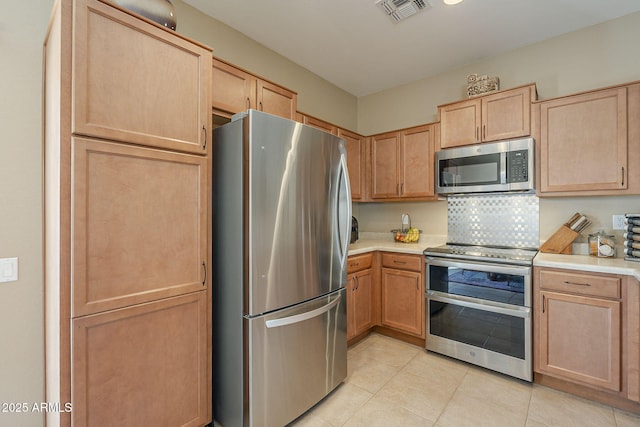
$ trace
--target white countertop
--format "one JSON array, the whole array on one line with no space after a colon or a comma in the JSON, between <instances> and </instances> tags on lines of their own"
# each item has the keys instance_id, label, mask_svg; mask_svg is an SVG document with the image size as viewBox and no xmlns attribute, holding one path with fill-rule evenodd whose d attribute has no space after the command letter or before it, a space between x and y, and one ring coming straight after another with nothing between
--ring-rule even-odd
<instances>
[{"instance_id":1,"label":"white countertop","mask_svg":"<svg viewBox=\"0 0 640 427\"><path fill-rule=\"evenodd\" d=\"M424 250L428 247L438 246L446 243L446 236L421 235L418 243L406 243L396 242L393 238L391 233L380 233L364 232L360 234L361 238L355 243L349 245L348 251L349 255L355 255L368 252L377 251L388 251L402 253L422 255Z\"/></svg>"},{"instance_id":2,"label":"white countertop","mask_svg":"<svg viewBox=\"0 0 640 427\"><path fill-rule=\"evenodd\" d=\"M636 280L640 280L640 262L627 261L622 258L607 258L584 255L574 255L552 254L539 252L533 260L534 266L558 268L633 276ZM415 243L400 243L393 240L391 233L374 233L364 232L356 243L349 245L349 255L355 255L375 251L388 251L402 253L422 255L425 248L446 244L446 236L432 235L421 235L419 242Z\"/></svg>"}]
</instances>

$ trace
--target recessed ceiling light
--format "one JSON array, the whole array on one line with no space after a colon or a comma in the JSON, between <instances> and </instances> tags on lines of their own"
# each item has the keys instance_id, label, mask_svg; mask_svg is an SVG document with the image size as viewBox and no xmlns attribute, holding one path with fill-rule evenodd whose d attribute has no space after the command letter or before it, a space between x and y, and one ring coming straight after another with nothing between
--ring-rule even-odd
<instances>
[{"instance_id":1,"label":"recessed ceiling light","mask_svg":"<svg viewBox=\"0 0 640 427\"><path fill-rule=\"evenodd\" d=\"M454 5L459 3L463 1L461 0L443 0L443 2L447 5Z\"/></svg>"}]
</instances>

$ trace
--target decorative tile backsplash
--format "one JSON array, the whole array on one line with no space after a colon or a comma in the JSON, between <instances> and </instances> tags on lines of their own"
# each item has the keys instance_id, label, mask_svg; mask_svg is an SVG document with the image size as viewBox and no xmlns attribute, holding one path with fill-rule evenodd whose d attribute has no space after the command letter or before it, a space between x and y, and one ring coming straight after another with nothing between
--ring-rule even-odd
<instances>
[{"instance_id":1,"label":"decorative tile backsplash","mask_svg":"<svg viewBox=\"0 0 640 427\"><path fill-rule=\"evenodd\" d=\"M477 245L514 247L519 248L539 248L539 203L538 198L535 194L521 193L497 193L495 194L480 194L461 196L448 196L448 232L447 241L451 243Z\"/></svg>"}]
</instances>

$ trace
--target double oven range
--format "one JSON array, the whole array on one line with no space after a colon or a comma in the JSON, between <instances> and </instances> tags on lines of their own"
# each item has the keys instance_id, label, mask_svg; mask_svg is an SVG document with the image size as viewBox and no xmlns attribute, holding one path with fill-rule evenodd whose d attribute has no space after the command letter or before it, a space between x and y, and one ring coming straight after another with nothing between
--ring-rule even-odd
<instances>
[{"instance_id":1,"label":"double oven range","mask_svg":"<svg viewBox=\"0 0 640 427\"><path fill-rule=\"evenodd\" d=\"M427 326L426 349L528 381L532 381L532 266L539 242L538 199L534 194L495 194L491 195L456 196L448 198L448 245L425 249Z\"/></svg>"}]
</instances>

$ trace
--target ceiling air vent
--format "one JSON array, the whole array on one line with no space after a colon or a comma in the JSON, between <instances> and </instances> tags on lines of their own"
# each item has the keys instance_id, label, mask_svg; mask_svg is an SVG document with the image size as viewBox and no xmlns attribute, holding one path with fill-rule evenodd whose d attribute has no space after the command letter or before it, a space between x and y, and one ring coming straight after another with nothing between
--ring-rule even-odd
<instances>
[{"instance_id":1,"label":"ceiling air vent","mask_svg":"<svg viewBox=\"0 0 640 427\"><path fill-rule=\"evenodd\" d=\"M421 10L431 7L427 0L379 0L376 4L394 22L399 22L415 14Z\"/></svg>"}]
</instances>

